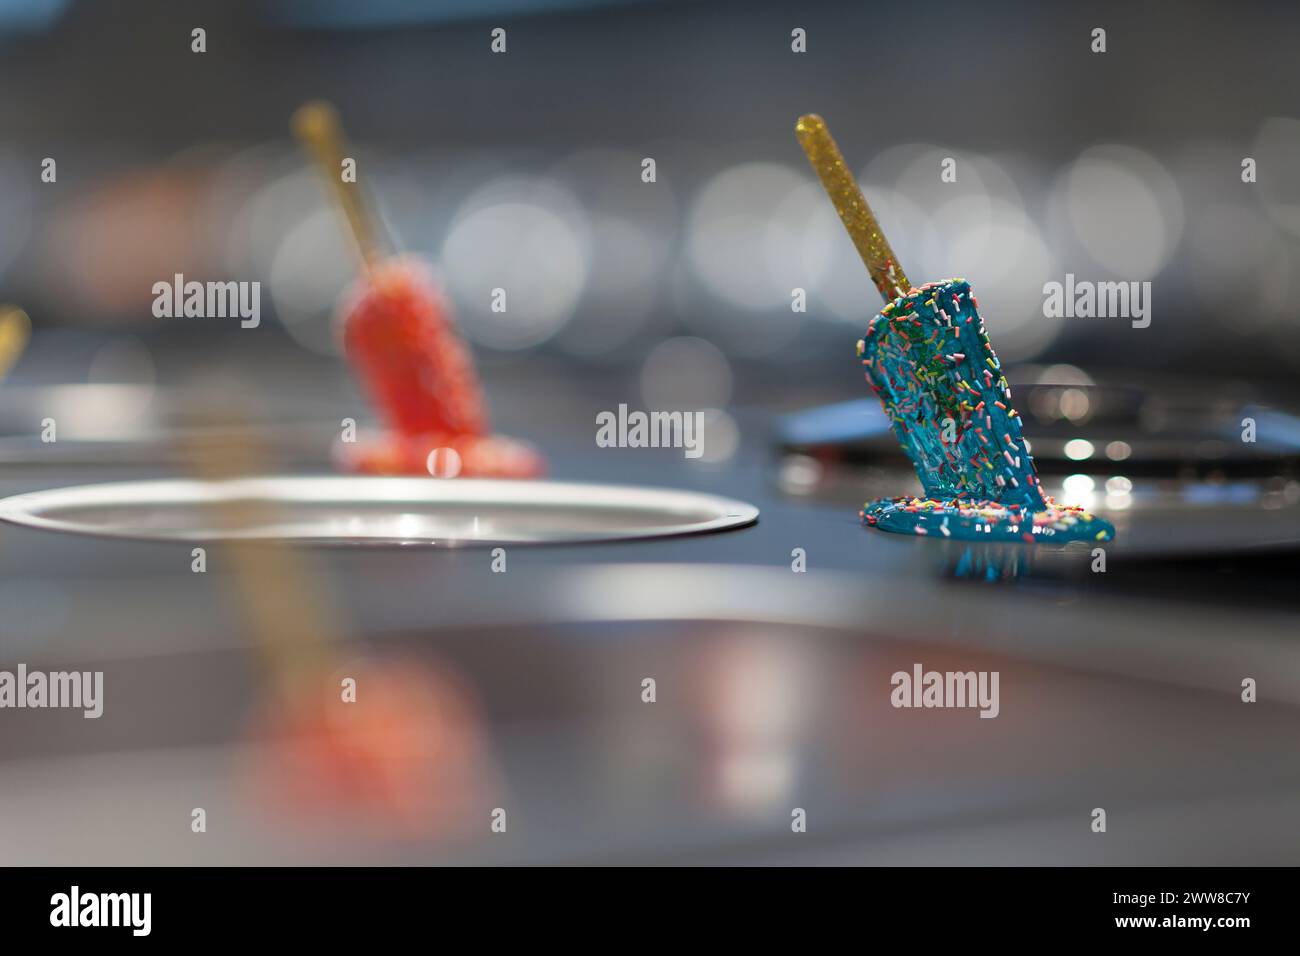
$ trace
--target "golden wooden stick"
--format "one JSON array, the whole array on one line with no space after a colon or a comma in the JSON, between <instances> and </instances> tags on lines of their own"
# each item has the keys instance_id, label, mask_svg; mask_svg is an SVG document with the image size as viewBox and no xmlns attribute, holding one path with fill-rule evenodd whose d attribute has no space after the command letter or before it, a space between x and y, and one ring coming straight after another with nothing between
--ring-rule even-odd
<instances>
[{"instance_id":1,"label":"golden wooden stick","mask_svg":"<svg viewBox=\"0 0 1300 956\"><path fill-rule=\"evenodd\" d=\"M344 212L363 265L367 269L377 260L379 253L375 229L357 183L344 183L341 174L341 165L346 153L344 135L338 113L331 104L322 99L305 103L292 116L291 127L295 136L311 153L319 169L331 186L336 199Z\"/></svg>"},{"instance_id":2,"label":"golden wooden stick","mask_svg":"<svg viewBox=\"0 0 1300 956\"><path fill-rule=\"evenodd\" d=\"M30 337L30 321L25 311L15 306L7 305L0 305L0 381L4 378L25 350Z\"/></svg>"},{"instance_id":3,"label":"golden wooden stick","mask_svg":"<svg viewBox=\"0 0 1300 956\"><path fill-rule=\"evenodd\" d=\"M882 297L888 302L907 294L911 286L872 211L822 118L814 113L799 117L796 126L796 136L849 234Z\"/></svg>"}]
</instances>

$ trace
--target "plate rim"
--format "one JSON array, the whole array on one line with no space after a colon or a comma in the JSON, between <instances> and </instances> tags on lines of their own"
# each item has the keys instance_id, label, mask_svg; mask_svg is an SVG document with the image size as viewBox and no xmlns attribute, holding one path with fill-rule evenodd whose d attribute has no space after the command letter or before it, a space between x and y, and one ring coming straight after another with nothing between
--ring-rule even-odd
<instances>
[{"instance_id":1,"label":"plate rim","mask_svg":"<svg viewBox=\"0 0 1300 956\"><path fill-rule=\"evenodd\" d=\"M259 545L356 548L427 547L441 550L468 547L567 545L656 539L740 529L758 523L760 508L742 500L689 489L601 482L418 477L268 474L216 479L182 477L99 482L39 489L0 498L0 520L15 526L104 539L172 543L217 542ZM50 516L50 509L138 504L147 500L183 504L200 500L200 494L217 486L227 491L226 500L254 498L273 503L291 498L282 488L306 485L311 502L347 500L335 489L380 486L390 492L383 497L355 498L366 502L434 500L428 493L435 488L446 503L469 503L492 500L492 493L525 493L519 504L532 507L554 501L557 492L567 503L591 505L593 491L616 491L623 505L639 497L669 498L716 512L712 519L661 526L651 531L588 532L552 539L501 537L438 539L421 536L408 539L356 537L333 535L287 537L255 532L249 534L181 532L177 533L94 526ZM411 494L417 488L425 494Z\"/></svg>"}]
</instances>

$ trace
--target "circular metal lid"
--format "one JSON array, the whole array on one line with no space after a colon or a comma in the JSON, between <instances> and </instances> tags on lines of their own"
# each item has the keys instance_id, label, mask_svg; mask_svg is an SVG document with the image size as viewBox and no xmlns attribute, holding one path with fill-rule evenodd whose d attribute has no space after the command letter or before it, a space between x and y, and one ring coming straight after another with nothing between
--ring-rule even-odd
<instances>
[{"instance_id":1,"label":"circular metal lid","mask_svg":"<svg viewBox=\"0 0 1300 956\"><path fill-rule=\"evenodd\" d=\"M106 483L44 490L0 499L0 519L33 528L122 538L186 541L238 540L295 542L344 546L410 545L442 547L485 546L507 543L569 543L677 536L745 527L758 521L758 508L743 502L690 491L618 485L553 482L415 478L267 476L218 481L172 480Z\"/></svg>"}]
</instances>

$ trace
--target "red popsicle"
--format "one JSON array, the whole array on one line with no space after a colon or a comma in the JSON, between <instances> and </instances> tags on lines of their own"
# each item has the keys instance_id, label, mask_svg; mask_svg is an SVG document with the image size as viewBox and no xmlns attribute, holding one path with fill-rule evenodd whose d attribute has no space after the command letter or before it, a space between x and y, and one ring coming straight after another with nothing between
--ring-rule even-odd
<instances>
[{"instance_id":1,"label":"red popsicle","mask_svg":"<svg viewBox=\"0 0 1300 956\"><path fill-rule=\"evenodd\" d=\"M342 135L336 112L327 104L318 101L302 107L293 118L294 133L310 148L344 211L362 261L364 272L344 303L341 319L345 355L388 429L383 433L336 445L335 457L344 468L370 474L434 474L440 477L534 477L544 472L544 460L530 445L491 434L483 396L470 351L457 332L450 307L427 267L415 259L381 254L356 183L344 183L339 173L343 156Z\"/></svg>"},{"instance_id":2,"label":"red popsicle","mask_svg":"<svg viewBox=\"0 0 1300 956\"><path fill-rule=\"evenodd\" d=\"M468 349L455 330L447 304L425 266L412 258L393 258L380 260L350 293L342 309L345 353L388 426L406 435L433 433L483 435L488 431L482 393Z\"/></svg>"}]
</instances>

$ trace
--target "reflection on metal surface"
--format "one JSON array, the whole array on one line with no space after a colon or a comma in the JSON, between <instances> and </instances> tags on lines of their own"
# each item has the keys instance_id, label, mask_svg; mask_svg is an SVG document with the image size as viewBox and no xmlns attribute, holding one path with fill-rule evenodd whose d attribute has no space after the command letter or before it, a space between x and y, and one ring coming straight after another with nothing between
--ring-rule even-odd
<instances>
[{"instance_id":1,"label":"reflection on metal surface","mask_svg":"<svg viewBox=\"0 0 1300 956\"><path fill-rule=\"evenodd\" d=\"M434 834L467 811L466 802L482 797L480 729L468 694L458 688L452 671L403 659L375 664L342 657L353 629L308 552L240 535L244 528L278 526L288 504L272 497L249 494L214 494L207 513L222 540L225 563L232 569L235 595L259 653L259 682L249 731L264 746L254 746L242 779L256 810L289 816L295 824L324 816L327 821L343 820L407 834ZM192 440L186 447L190 468L204 486L224 487L266 467L266 450L244 432L231 437Z\"/></svg>"},{"instance_id":2,"label":"reflection on metal surface","mask_svg":"<svg viewBox=\"0 0 1300 956\"><path fill-rule=\"evenodd\" d=\"M1291 819L1300 773L1293 742L1299 725L1300 677L1293 651L1296 614L1257 611L1244 629L1239 608L1199 609L1146 599L1071 604L1026 590L1011 605L1001 590L825 570L799 576L784 568L686 564L595 566L539 562L510 580L508 602L490 572L433 554L425 567L353 581L348 610L374 623L377 607L389 610L382 626L365 630L366 649L339 672L358 676L358 708L383 668L434 668L426 737L391 738L376 756L376 775L343 778L335 789L291 803L270 822L250 812L230 774L250 754L235 717L255 684L236 634L202 614L182 633L176 623L214 583L168 577L140 580L138 594L171 580L173 592L150 621L126 613L120 581L85 581L66 627L47 644L47 662L66 656L105 669L105 686L123 688L102 719L121 744L108 754L34 711L14 711L0 726L8 752L0 840L13 862L317 863L540 862L963 862L974 851L1004 862L1178 861L1229 862L1247 849L1281 861L1297 852ZM997 720L981 720L973 709L900 710L891 705L891 675L919 664L932 671L998 670L1003 694ZM429 831L394 836L373 813L332 813L331 802L390 787L389 771L406 759L431 758L428 798L399 789L398 812L435 813ZM1140 839L1101 849L1078 815L1079 787L1103 792L1145 818ZM201 841L159 825L180 794L201 793L223 839ZM377 713L338 714L347 751L386 727L387 704ZM451 577L433 616L426 595L412 586L435 564ZM1238 674L1267 674L1268 698L1244 707L1238 695ZM287 768L297 788L334 779L329 758L304 775ZM491 835L488 815L499 805L510 812L509 839ZM791 838L794 808L807 809L810 837ZM643 677L658 677L658 703L639 696ZM120 640L87 641L86 619ZM134 676L154 690L127 694Z\"/></svg>"},{"instance_id":3,"label":"reflection on metal surface","mask_svg":"<svg viewBox=\"0 0 1300 956\"><path fill-rule=\"evenodd\" d=\"M700 783L705 799L725 810L761 818L789 804L798 783L802 745L808 730L818 683L815 663L794 644L745 627L727 629L698 650L692 649L689 666L688 697L697 703L691 736L704 742L705 752Z\"/></svg>"},{"instance_id":4,"label":"reflection on metal surface","mask_svg":"<svg viewBox=\"0 0 1300 956\"><path fill-rule=\"evenodd\" d=\"M757 521L758 509L743 502L687 491L629 486L547 482L279 476L218 481L158 481L111 483L52 489L0 500L0 519L41 529L124 538L193 541L234 540L287 541L334 545L419 545L441 547L484 546L502 543L559 543L635 539L700 533L745 527ZM234 527L222 520L223 506L233 501L258 502L268 507L245 510L254 517Z\"/></svg>"},{"instance_id":5,"label":"reflection on metal surface","mask_svg":"<svg viewBox=\"0 0 1300 956\"><path fill-rule=\"evenodd\" d=\"M1038 549L985 544L974 544L961 549L955 558L949 558L952 577L989 583L1017 579L1033 570Z\"/></svg>"},{"instance_id":6,"label":"reflection on metal surface","mask_svg":"<svg viewBox=\"0 0 1300 956\"><path fill-rule=\"evenodd\" d=\"M439 838L466 825L485 805L490 807L495 783L487 736L473 690L456 669L445 664L402 656L391 660L342 660L328 680L296 700L264 694L250 720L251 741L239 769L241 787L253 809L281 830L297 831L305 838L319 837L321 828L352 827L384 837ZM356 692L350 701L341 690L350 680Z\"/></svg>"}]
</instances>

